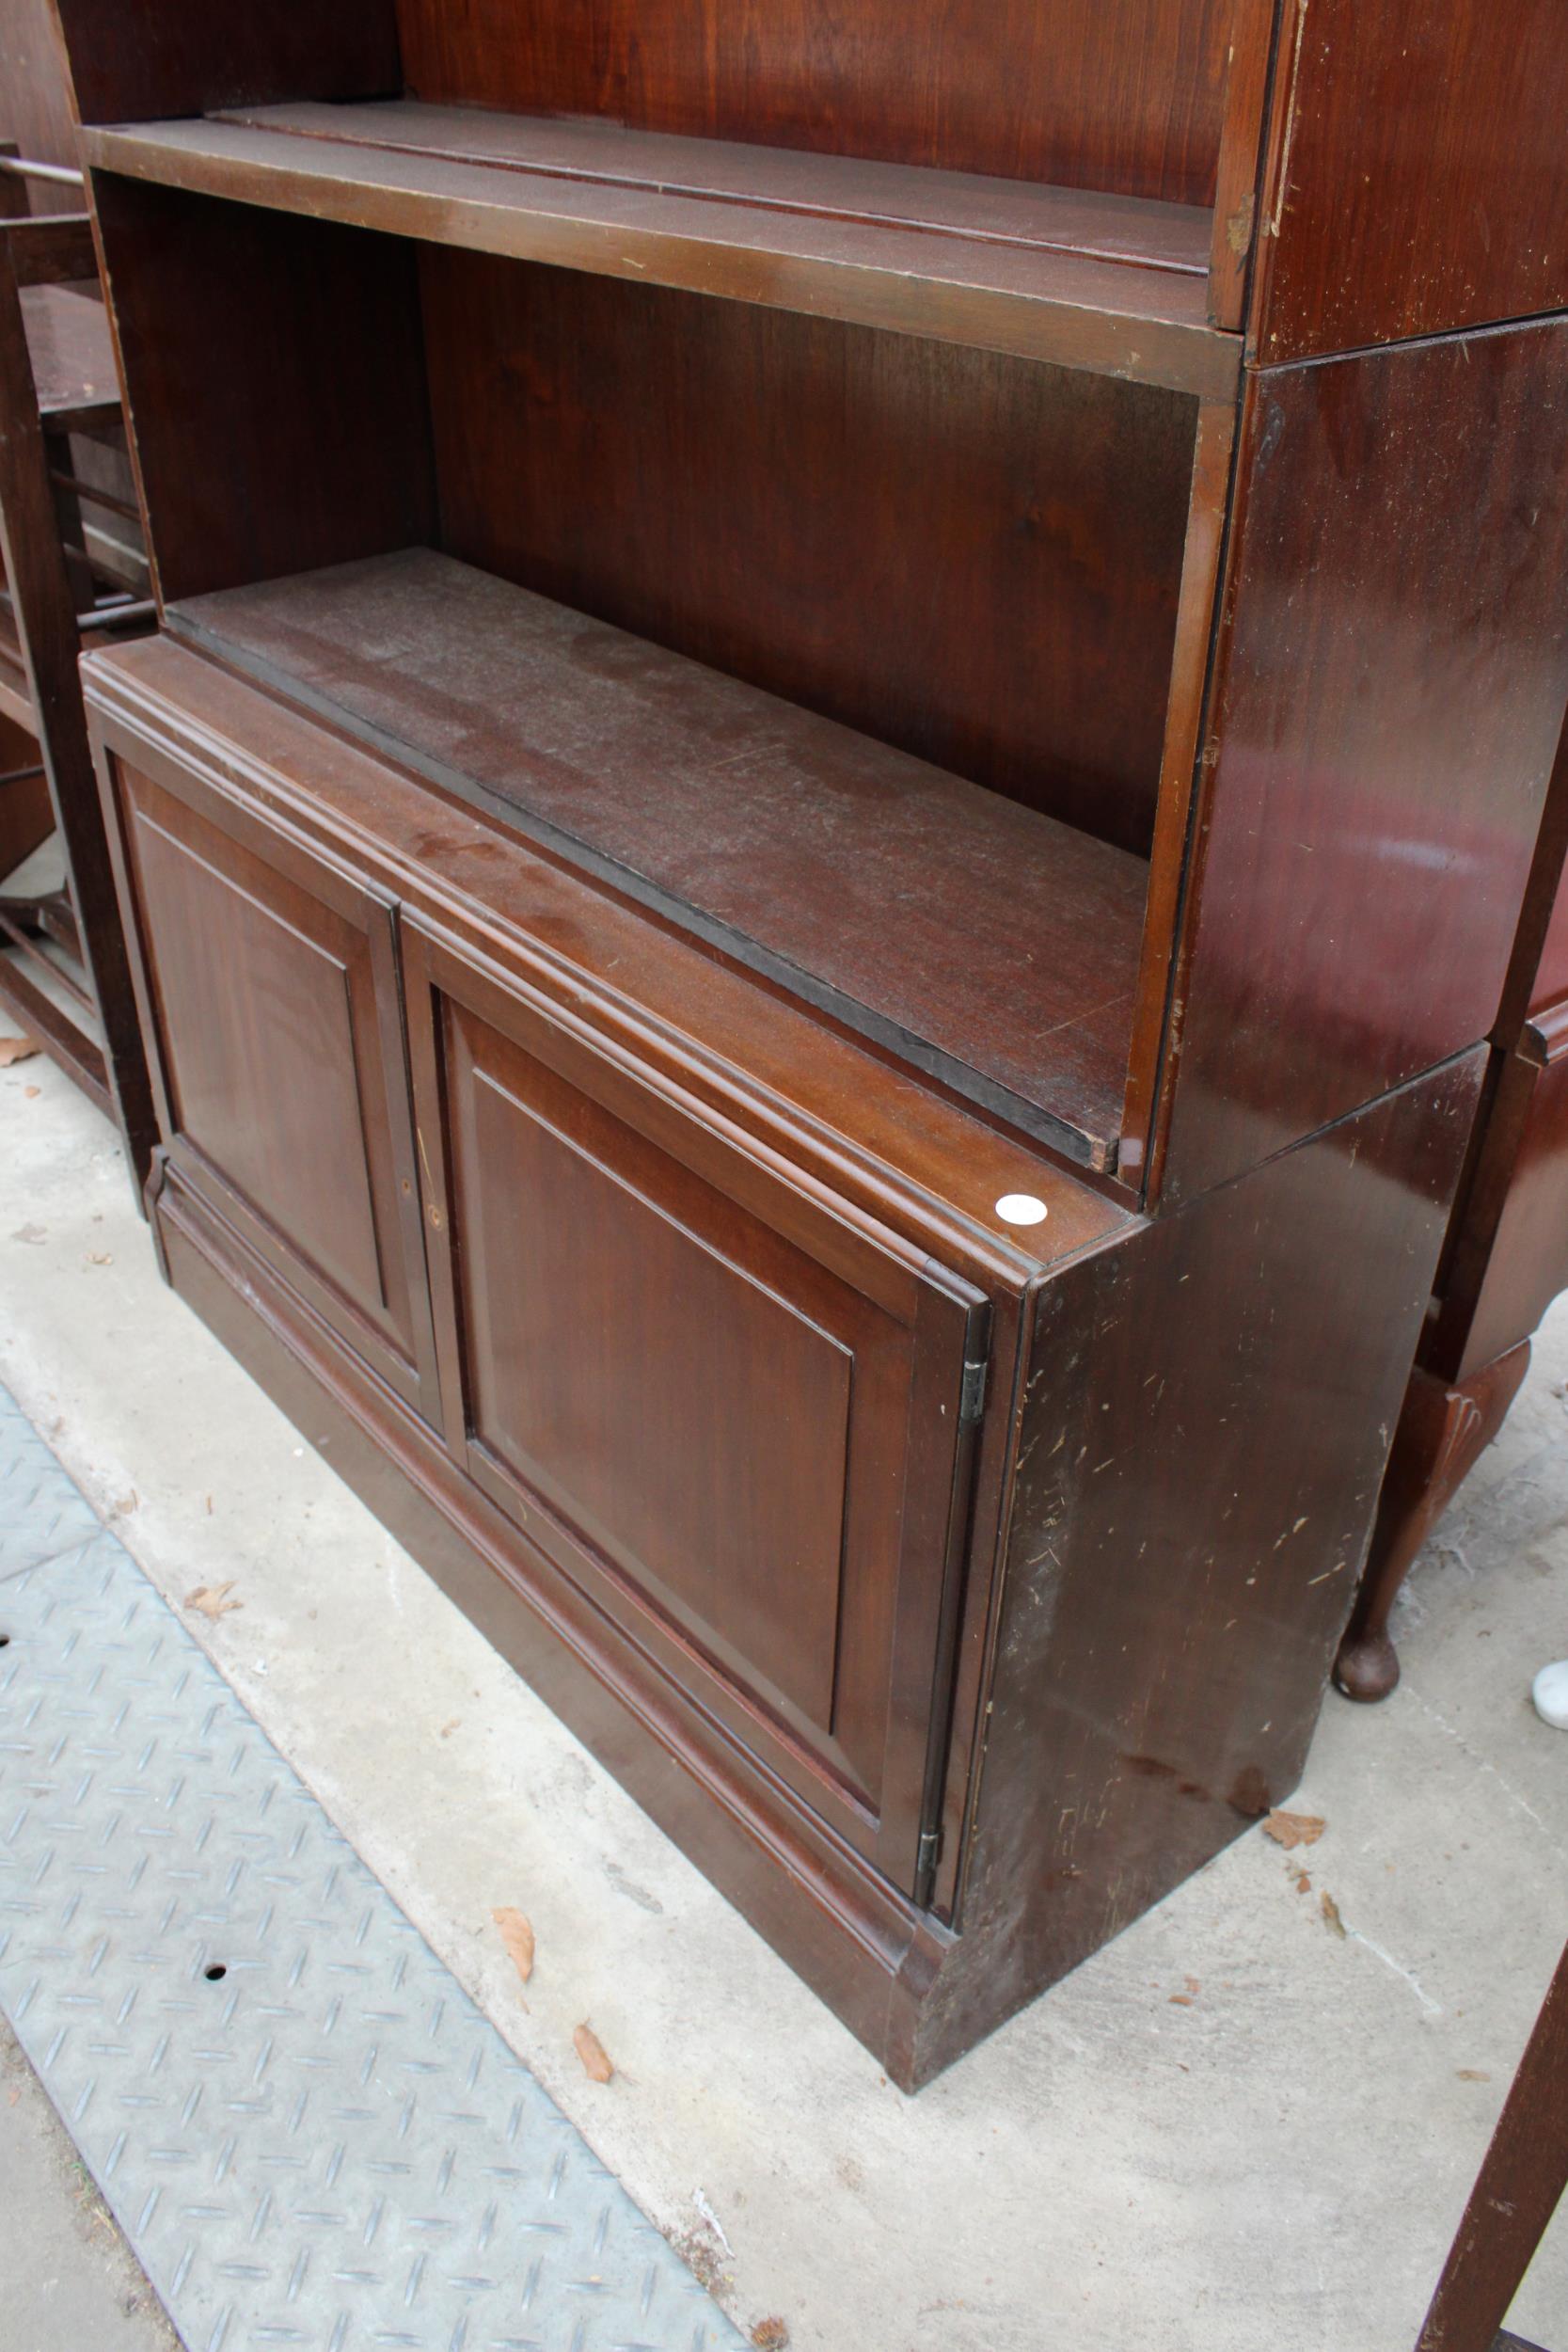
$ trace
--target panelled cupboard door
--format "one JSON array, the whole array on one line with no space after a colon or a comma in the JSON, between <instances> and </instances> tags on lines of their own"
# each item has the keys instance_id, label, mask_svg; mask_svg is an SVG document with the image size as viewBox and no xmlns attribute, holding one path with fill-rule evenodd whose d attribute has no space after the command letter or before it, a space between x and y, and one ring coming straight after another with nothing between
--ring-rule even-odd
<instances>
[{"instance_id":1,"label":"panelled cupboard door","mask_svg":"<svg viewBox=\"0 0 1568 2352\"><path fill-rule=\"evenodd\" d=\"M163 1122L170 1154L188 1179L406 1403L438 1424L434 1343L423 1254L390 899L237 803L223 789L150 751L140 765L115 755L112 763Z\"/></svg>"},{"instance_id":2,"label":"panelled cupboard door","mask_svg":"<svg viewBox=\"0 0 1568 2352\"><path fill-rule=\"evenodd\" d=\"M945 1721L939 1668L965 1531L971 1431L964 1422L965 1361L978 1355L987 1310L982 1295L818 1187L684 1091L622 1039L560 1001L544 966L483 967L466 947L405 916L403 953L429 1253L449 1441L483 1489L679 1688L900 1886L914 1887L927 1778Z\"/></svg>"}]
</instances>

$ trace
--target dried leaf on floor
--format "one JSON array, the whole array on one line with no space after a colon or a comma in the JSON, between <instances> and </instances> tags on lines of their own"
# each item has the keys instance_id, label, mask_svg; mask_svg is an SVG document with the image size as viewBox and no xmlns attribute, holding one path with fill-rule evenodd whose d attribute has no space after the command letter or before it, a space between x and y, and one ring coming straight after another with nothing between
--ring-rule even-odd
<instances>
[{"instance_id":1,"label":"dried leaf on floor","mask_svg":"<svg viewBox=\"0 0 1568 2352\"><path fill-rule=\"evenodd\" d=\"M42 1089L35 1085L28 1085L24 1089L24 1099L40 1099Z\"/></svg>"},{"instance_id":2,"label":"dried leaf on floor","mask_svg":"<svg viewBox=\"0 0 1568 2352\"><path fill-rule=\"evenodd\" d=\"M440 1727L438 1736L444 1740L450 1737L460 1725L461 1718L451 1718Z\"/></svg>"},{"instance_id":3,"label":"dried leaf on floor","mask_svg":"<svg viewBox=\"0 0 1568 2352\"><path fill-rule=\"evenodd\" d=\"M758 2322L752 2330L751 2343L757 2352L785 2352L790 2341L788 2328L781 2317L768 2317Z\"/></svg>"},{"instance_id":4,"label":"dried leaf on floor","mask_svg":"<svg viewBox=\"0 0 1568 2352\"><path fill-rule=\"evenodd\" d=\"M587 2024L577 2026L573 2035L574 2046L586 2074L595 2082L608 2083L613 2076L614 2067L598 2038Z\"/></svg>"},{"instance_id":5,"label":"dried leaf on floor","mask_svg":"<svg viewBox=\"0 0 1568 2352\"><path fill-rule=\"evenodd\" d=\"M1321 1909L1323 1919L1330 1931L1341 1939L1345 1939L1347 1932L1338 1904L1330 1893L1323 1889L1321 1895Z\"/></svg>"},{"instance_id":6,"label":"dried leaf on floor","mask_svg":"<svg viewBox=\"0 0 1568 2352\"><path fill-rule=\"evenodd\" d=\"M243 1608L244 1602L229 1597L232 1590L233 1579L217 1585L196 1587L186 1597L184 1605L214 1621L227 1613Z\"/></svg>"},{"instance_id":7,"label":"dried leaf on floor","mask_svg":"<svg viewBox=\"0 0 1568 2352\"><path fill-rule=\"evenodd\" d=\"M534 1962L535 1939L530 1920L515 1907L500 1907L492 1910L492 1919L500 1931L503 1943L522 1981L526 1983L531 1976Z\"/></svg>"},{"instance_id":8,"label":"dried leaf on floor","mask_svg":"<svg viewBox=\"0 0 1568 2352\"><path fill-rule=\"evenodd\" d=\"M1302 1868L1297 1875L1295 1885L1298 1894L1304 1894L1311 1891L1312 1883L1308 1874L1306 1870Z\"/></svg>"},{"instance_id":9,"label":"dried leaf on floor","mask_svg":"<svg viewBox=\"0 0 1568 2352\"><path fill-rule=\"evenodd\" d=\"M1174 1994L1167 1997L1171 2005L1193 2006L1193 1996L1189 1994Z\"/></svg>"},{"instance_id":10,"label":"dried leaf on floor","mask_svg":"<svg viewBox=\"0 0 1568 2352\"><path fill-rule=\"evenodd\" d=\"M0 1037L0 1070L36 1057L41 1049L32 1040L19 1036Z\"/></svg>"},{"instance_id":11,"label":"dried leaf on floor","mask_svg":"<svg viewBox=\"0 0 1568 2352\"><path fill-rule=\"evenodd\" d=\"M87 1254L85 1263L90 1265L106 1266L114 1263L110 1252L93 1252Z\"/></svg>"},{"instance_id":12,"label":"dried leaf on floor","mask_svg":"<svg viewBox=\"0 0 1568 2352\"><path fill-rule=\"evenodd\" d=\"M1485 2083L1493 2079L1488 2072L1467 2068L1457 2069L1457 2078L1465 2081L1481 2082Z\"/></svg>"},{"instance_id":13,"label":"dried leaf on floor","mask_svg":"<svg viewBox=\"0 0 1568 2352\"><path fill-rule=\"evenodd\" d=\"M1267 1834L1288 1851L1301 1845L1314 1844L1323 1835L1326 1824L1323 1818L1277 1810L1269 1814L1262 1825Z\"/></svg>"}]
</instances>

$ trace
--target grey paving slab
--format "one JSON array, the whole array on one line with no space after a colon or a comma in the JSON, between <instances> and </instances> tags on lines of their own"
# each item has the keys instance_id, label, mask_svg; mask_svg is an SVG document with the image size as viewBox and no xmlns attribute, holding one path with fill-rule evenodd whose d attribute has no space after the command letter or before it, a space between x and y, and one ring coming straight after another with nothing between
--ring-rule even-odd
<instances>
[{"instance_id":1,"label":"grey paving slab","mask_svg":"<svg viewBox=\"0 0 1568 2352\"><path fill-rule=\"evenodd\" d=\"M742 2343L732 2325L430 1951L116 1539L103 1531L0 1586L0 2003L185 2342L201 2352L268 2346L399 2346L454 2352L731 2352ZM0 1421L0 1441L27 1451L14 1414Z\"/></svg>"},{"instance_id":2,"label":"grey paving slab","mask_svg":"<svg viewBox=\"0 0 1568 2352\"><path fill-rule=\"evenodd\" d=\"M36 1430L5 1390L0 1390L0 1581L98 1537L103 1524Z\"/></svg>"}]
</instances>

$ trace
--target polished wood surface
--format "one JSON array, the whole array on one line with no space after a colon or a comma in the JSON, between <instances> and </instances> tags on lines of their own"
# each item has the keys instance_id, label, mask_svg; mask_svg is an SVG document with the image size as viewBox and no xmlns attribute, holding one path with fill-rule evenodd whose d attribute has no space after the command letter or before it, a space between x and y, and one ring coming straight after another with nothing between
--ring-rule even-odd
<instances>
[{"instance_id":1,"label":"polished wood surface","mask_svg":"<svg viewBox=\"0 0 1568 2352\"><path fill-rule=\"evenodd\" d=\"M1479 1057L1159 1225L1112 1222L1099 1249L1059 1263L1077 1186L1038 1168L1054 1277L943 1224L886 1170L870 1229L847 1194L822 1191L822 1138L757 1089L751 1043L726 1094L642 1009L658 996L605 945L600 981L578 929L546 913L562 888L631 940L647 918L614 902L179 646L159 643L88 664L97 721L119 761L162 757L188 723L189 754L262 825L314 832L413 906L404 919L404 988L425 1154L420 1172L443 1360L444 1470L320 1317L309 1317L189 1160L166 1159L155 1200L162 1246L190 1296L235 1331L203 1268L227 1267L279 1344L398 1467L367 1474L380 1500L496 1622L453 1555L478 1543L515 1597L686 1761L683 1790L599 1714L571 1673L548 1684L777 1938L904 2084L917 2084L1282 1793L1309 1728L1382 1456L1352 1406L1396 1398L1434 1262ZM1085 1883L1029 1867L1022 1908L1002 1887L1050 1793L1074 1788L1112 1836L1082 1832L1069 1862ZM982 1295L991 1304L990 1406L977 1427L971 1577L955 1575L965 1518L958 1390ZM1255 1594L1240 1551L1218 1578L1206 1531L1247 1461L1254 1547L1271 1573ZM1177 1717L1149 1712L1177 1611L1207 1661ZM1274 1735L1259 1748L1223 1692L1266 1686ZM1020 1464L1006 1585L991 1582L1008 1457ZM1130 1706L1152 1727L1134 1766L1102 1760ZM1037 1327L1023 1422L1011 1411L1021 1314ZM742 993L751 984L673 940L661 951ZM815 1886L804 1912L781 1898L778 1856ZM789 1426L754 1392L791 1367ZM833 1484L848 1497L834 1582L828 1553ZM698 1445L708 1470L695 1490L661 1482ZM1039 1457L1058 1482L1040 1518L1025 1466ZM1053 1554L1067 1581L1051 1612L1037 1605ZM792 1083L821 1084L818 1031ZM888 1914L889 1882L931 1908ZM890 1581L887 1530L898 1525L906 1565ZM810 1017L780 1008L804 1048ZM1312 1380L1311 1410L1283 1376ZM1029 1647L1053 1624L1046 1664ZM1061 1708L1038 1703L1059 1674Z\"/></svg>"},{"instance_id":2,"label":"polished wood surface","mask_svg":"<svg viewBox=\"0 0 1568 2352\"><path fill-rule=\"evenodd\" d=\"M86 665L153 1036L161 957L195 975L238 880L250 992L184 1024L213 1135L235 1075L251 1089L214 1165L166 1102L148 1200L169 1276L906 2088L927 2078L1290 1791L1325 1685L1463 1170L1474 1176L1530 933L1548 938L1550 776L1568 702L1568 367L1560 320L1386 343L1389 319L1442 319L1492 218L1462 219L1476 125L1443 125L1421 169L1435 216L1342 235L1406 169L1387 126L1403 34L1393 14L1244 0L759 8L752 0L426 0L253 12L236 37L193 0L160 0L158 44L94 0L61 0L93 121L87 151L170 637ZM1337 234L1368 347L1265 345ZM320 1038L298 1152L251 1008ZM222 838L136 899L150 793ZM1325 186L1318 99L1351 69L1361 97ZM318 1203L300 1168L358 1161ZM1498 58L1537 0L1505 0ZM1478 116L1509 79L1476 72ZM407 1315L384 1275L400 1245Z\"/></svg>"},{"instance_id":3,"label":"polished wood surface","mask_svg":"<svg viewBox=\"0 0 1568 2352\"><path fill-rule=\"evenodd\" d=\"M826 154L631 129L601 119L544 117L397 101L359 105L308 103L227 111L218 119L261 129L467 163L494 164L511 171L853 221L927 230L942 235L1063 252L1202 278L1209 268L1210 215L1200 207L1144 201L1094 189L1063 188L974 174L876 163L851 155Z\"/></svg>"},{"instance_id":4,"label":"polished wood surface","mask_svg":"<svg viewBox=\"0 0 1568 2352\"><path fill-rule=\"evenodd\" d=\"M1019 1463L967 1883L956 1999L974 2004L969 2030L981 2030L1084 1958L1291 1792L1303 1768L1332 1653L1349 1605L1484 1064L1479 1051L1064 1273L1038 1295L1025 1380Z\"/></svg>"},{"instance_id":5,"label":"polished wood surface","mask_svg":"<svg viewBox=\"0 0 1568 2352\"><path fill-rule=\"evenodd\" d=\"M272 214L197 201L133 183L104 180L96 190L96 214L110 270L110 294L155 574L163 596L174 598L398 548L432 535L434 498L412 256L398 244Z\"/></svg>"},{"instance_id":6,"label":"polished wood surface","mask_svg":"<svg viewBox=\"0 0 1568 2352\"><path fill-rule=\"evenodd\" d=\"M1470 1199L1470 1228L1450 1274L1456 1296L1475 1286L1457 1370L1464 1377L1535 1329L1550 1303L1568 1284L1568 1003L1534 1016L1503 1082L1489 1150ZM1483 1252L1483 1268L1473 1262Z\"/></svg>"},{"instance_id":7,"label":"polished wood surface","mask_svg":"<svg viewBox=\"0 0 1568 2352\"><path fill-rule=\"evenodd\" d=\"M577 181L213 120L174 120L82 133L84 158L105 173L442 245L651 283L1076 366L1216 397L1235 388L1241 339L1211 325L1202 279L1163 268L1141 268L1051 247L994 242L832 215L717 201L595 181Z\"/></svg>"},{"instance_id":8,"label":"polished wood surface","mask_svg":"<svg viewBox=\"0 0 1568 2352\"><path fill-rule=\"evenodd\" d=\"M409 1026L450 1441L480 1486L571 1571L591 1597L907 1892L914 1889L934 1653L968 1487L958 1489L969 1445L960 1409L965 1358L984 1352L984 1301L979 1292L801 1198L798 1187L604 1056L592 1033L530 999L515 970L487 976L438 938L411 927L405 941Z\"/></svg>"},{"instance_id":9,"label":"polished wood surface","mask_svg":"<svg viewBox=\"0 0 1568 2352\"><path fill-rule=\"evenodd\" d=\"M1004 1131L734 964L532 847L514 827L433 795L422 782L164 635L87 658L82 671L97 734L116 755L156 772L170 788L186 771L262 823L298 837L322 858L350 862L369 886L467 944L476 959L495 955L497 939L525 946L532 968L543 958L567 1004L589 983L621 1050L807 1173L812 1183L928 1250L985 1289L1019 1290L1037 1271L1129 1226L1129 1208L1068 1173L1024 1137ZM1010 1228L996 1217L994 1202L1010 1192L1037 1195L1049 1213L1036 1227Z\"/></svg>"},{"instance_id":10,"label":"polished wood surface","mask_svg":"<svg viewBox=\"0 0 1568 2352\"><path fill-rule=\"evenodd\" d=\"M335 0L325 8L316 0L275 0L238 10L214 10L202 0L158 0L154 39L145 12L128 12L119 0L54 0L69 57L78 118L82 123L134 120L154 114L181 114L294 98L366 98L395 93L401 81L396 29L387 0Z\"/></svg>"},{"instance_id":11,"label":"polished wood surface","mask_svg":"<svg viewBox=\"0 0 1568 2352\"><path fill-rule=\"evenodd\" d=\"M1261 374L1249 391L1241 458L1241 517L1227 595L1233 616L1212 706L1165 1182L1183 1199L1489 1035L1503 986L1568 692L1568 325L1554 323ZM1459 415L1485 418L1481 446L1452 424ZM1366 522L1374 484L1379 528Z\"/></svg>"},{"instance_id":12,"label":"polished wood surface","mask_svg":"<svg viewBox=\"0 0 1568 2352\"><path fill-rule=\"evenodd\" d=\"M424 550L182 603L171 625L462 795L483 804L969 1094L1094 1165L1109 1159L1117 1135L1147 873L1140 860L578 613Z\"/></svg>"},{"instance_id":13,"label":"polished wood surface","mask_svg":"<svg viewBox=\"0 0 1568 2352\"><path fill-rule=\"evenodd\" d=\"M1337 1655L1334 1680L1346 1696L1363 1703L1384 1699L1399 1683L1400 1664L1388 1629L1389 1613L1408 1570L1457 1491L1498 1431L1529 1367L1530 1344L1527 1337L1452 1385L1435 1377L1418 1361L1402 1409L1381 1496L1367 1566L1354 1609Z\"/></svg>"},{"instance_id":14,"label":"polished wood surface","mask_svg":"<svg viewBox=\"0 0 1568 2352\"><path fill-rule=\"evenodd\" d=\"M137 973L154 1047L164 1138L261 1246L277 1251L300 1288L399 1391L434 1416L436 1381L414 1181L415 1155L394 989L391 902L258 829L216 793L156 761L167 784L126 764L116 776L127 886L136 911Z\"/></svg>"},{"instance_id":15,"label":"polished wood surface","mask_svg":"<svg viewBox=\"0 0 1568 2352\"><path fill-rule=\"evenodd\" d=\"M1264 362L1561 310L1568 301L1568 214L1561 198L1561 129L1568 107L1568 55L1559 0L1428 0L1417 10L1397 0L1284 0L1277 105L1281 127L1252 329Z\"/></svg>"},{"instance_id":16,"label":"polished wood surface","mask_svg":"<svg viewBox=\"0 0 1568 2352\"><path fill-rule=\"evenodd\" d=\"M1222 118L1228 9L1217 0L866 0L833 16L797 0L540 1L522 10L502 0L479 0L459 14L433 0L399 0L404 74L418 98L555 115L605 117L644 129L834 152L1206 205L1212 203Z\"/></svg>"},{"instance_id":17,"label":"polished wood surface","mask_svg":"<svg viewBox=\"0 0 1568 2352\"><path fill-rule=\"evenodd\" d=\"M119 421L121 406L111 340L103 302L95 295L58 284L32 286L22 294L22 305L39 408L48 426L55 431L88 430L110 420Z\"/></svg>"},{"instance_id":18,"label":"polished wood surface","mask_svg":"<svg viewBox=\"0 0 1568 2352\"><path fill-rule=\"evenodd\" d=\"M1497 2333L1557 2207L1568 2187L1568 1954L1567 1948L1558 1963L1425 2320L1415 2352L1493 2352L1493 2345L1517 2342Z\"/></svg>"},{"instance_id":19,"label":"polished wood surface","mask_svg":"<svg viewBox=\"0 0 1568 2352\"><path fill-rule=\"evenodd\" d=\"M1193 455L1193 404L1156 389L748 307L444 251L425 251L420 275L444 541L449 552L739 675L1142 855L1152 834Z\"/></svg>"}]
</instances>

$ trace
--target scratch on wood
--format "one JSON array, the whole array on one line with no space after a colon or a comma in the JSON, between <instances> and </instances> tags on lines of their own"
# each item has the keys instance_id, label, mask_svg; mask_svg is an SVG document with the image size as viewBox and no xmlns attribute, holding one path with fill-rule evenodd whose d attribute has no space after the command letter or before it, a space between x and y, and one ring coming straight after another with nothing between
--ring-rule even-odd
<instances>
[{"instance_id":1,"label":"scratch on wood","mask_svg":"<svg viewBox=\"0 0 1568 2352\"><path fill-rule=\"evenodd\" d=\"M1297 21L1291 59L1287 119L1275 211L1266 227L1267 233L1277 238L1289 192L1289 174L1299 111L1298 97L1299 71L1308 4L1308 0L1297 0Z\"/></svg>"}]
</instances>

